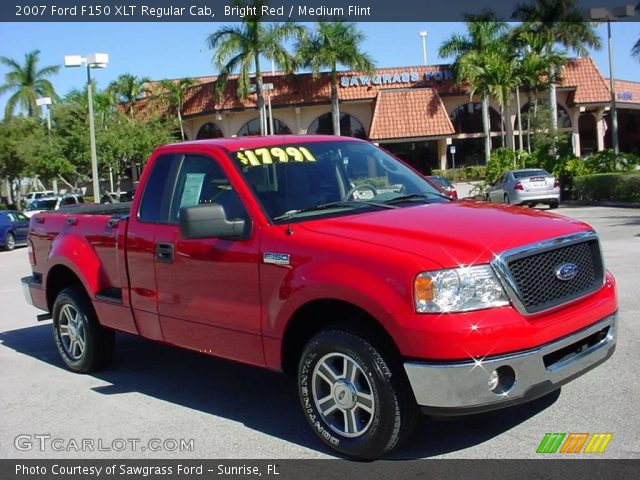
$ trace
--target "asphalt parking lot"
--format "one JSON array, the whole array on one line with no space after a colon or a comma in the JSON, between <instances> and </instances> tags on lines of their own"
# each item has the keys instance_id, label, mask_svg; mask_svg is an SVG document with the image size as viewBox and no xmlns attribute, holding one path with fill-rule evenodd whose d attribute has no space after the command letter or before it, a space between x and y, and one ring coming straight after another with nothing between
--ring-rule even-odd
<instances>
[{"instance_id":1,"label":"asphalt parking lot","mask_svg":"<svg viewBox=\"0 0 640 480\"><path fill-rule=\"evenodd\" d=\"M115 361L110 368L92 375L78 375L65 370L56 352L51 333L51 321L35 323L36 310L25 304L18 279L30 273L25 247L0 254L0 458L324 458L332 456L315 437L306 424L298 404L294 382L282 375L206 357L120 334ZM561 392L532 403L493 414L445 422L424 421L411 441L390 458L536 458L535 450L546 432L606 432L614 435L602 458L640 458L640 417L637 404L640 397L639 349L640 327L640 209L563 206L555 212L589 222L600 233L607 267L617 278L620 298L618 348L612 360L562 388ZM74 447L74 441L82 451L82 439L94 440L94 448L82 452ZM185 440L185 451L175 450L173 441ZM53 450L50 439L61 439Z\"/></svg>"}]
</instances>

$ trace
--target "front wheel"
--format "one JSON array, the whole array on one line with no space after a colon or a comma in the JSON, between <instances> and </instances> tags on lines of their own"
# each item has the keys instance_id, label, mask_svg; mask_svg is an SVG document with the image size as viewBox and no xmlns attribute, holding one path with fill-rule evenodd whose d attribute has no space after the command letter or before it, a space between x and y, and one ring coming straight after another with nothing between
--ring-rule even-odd
<instances>
[{"instance_id":1,"label":"front wheel","mask_svg":"<svg viewBox=\"0 0 640 480\"><path fill-rule=\"evenodd\" d=\"M509 205L510 204L510 200L507 194L504 194L503 201L503 202L505 205Z\"/></svg>"},{"instance_id":2,"label":"front wheel","mask_svg":"<svg viewBox=\"0 0 640 480\"><path fill-rule=\"evenodd\" d=\"M416 406L399 366L393 365L390 358L385 358L381 350L364 338L348 331L332 330L321 331L307 343L300 361L298 373L298 390L305 416L315 432L326 445L346 456L358 458L376 459L400 444L409 434L415 422Z\"/></svg>"},{"instance_id":3,"label":"front wheel","mask_svg":"<svg viewBox=\"0 0 640 480\"><path fill-rule=\"evenodd\" d=\"M99 324L89 300L81 287L73 286L64 289L57 295L53 308L53 327L54 337L57 349L66 366L72 370L83 373L94 371L104 367L111 361L114 348L114 332L103 327Z\"/></svg>"}]
</instances>

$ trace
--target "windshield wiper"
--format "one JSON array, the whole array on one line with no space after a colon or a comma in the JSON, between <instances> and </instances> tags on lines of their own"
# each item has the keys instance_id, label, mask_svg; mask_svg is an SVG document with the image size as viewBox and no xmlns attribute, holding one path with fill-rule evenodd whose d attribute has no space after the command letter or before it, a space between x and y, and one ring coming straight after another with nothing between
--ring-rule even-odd
<instances>
[{"instance_id":1,"label":"windshield wiper","mask_svg":"<svg viewBox=\"0 0 640 480\"><path fill-rule=\"evenodd\" d=\"M398 207L384 203L362 200L355 201L355 200L350 201L337 201L297 210L293 210L285 213L284 214L274 218L274 220L278 220L295 217L299 214L303 213L326 210L337 208L356 208L375 207L385 209L394 209Z\"/></svg>"},{"instance_id":2,"label":"windshield wiper","mask_svg":"<svg viewBox=\"0 0 640 480\"><path fill-rule=\"evenodd\" d=\"M419 194L410 194L398 196L385 201L384 203L392 205L396 203L405 202L403 201L422 200L427 199L431 197L441 198L451 200L450 198L445 195L436 193L426 192Z\"/></svg>"}]
</instances>

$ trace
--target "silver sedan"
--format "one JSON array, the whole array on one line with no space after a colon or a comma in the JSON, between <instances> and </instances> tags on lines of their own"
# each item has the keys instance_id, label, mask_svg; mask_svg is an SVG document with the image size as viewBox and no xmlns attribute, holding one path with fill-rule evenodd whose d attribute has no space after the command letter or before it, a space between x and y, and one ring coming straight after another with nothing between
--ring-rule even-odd
<instances>
[{"instance_id":1,"label":"silver sedan","mask_svg":"<svg viewBox=\"0 0 640 480\"><path fill-rule=\"evenodd\" d=\"M526 169L506 172L500 177L496 183L491 186L487 194L487 200L507 204L536 206L538 204L547 204L552 209L557 208L560 200L560 181L544 170L540 169Z\"/></svg>"}]
</instances>

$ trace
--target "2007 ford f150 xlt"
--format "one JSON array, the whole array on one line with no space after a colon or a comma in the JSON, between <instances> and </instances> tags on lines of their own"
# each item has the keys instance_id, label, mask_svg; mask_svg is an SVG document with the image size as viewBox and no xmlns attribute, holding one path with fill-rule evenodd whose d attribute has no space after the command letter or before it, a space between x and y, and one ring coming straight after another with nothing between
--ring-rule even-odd
<instances>
[{"instance_id":1,"label":"2007 ford f150 xlt","mask_svg":"<svg viewBox=\"0 0 640 480\"><path fill-rule=\"evenodd\" d=\"M78 207L66 212L39 213L30 221L29 256L33 273L22 281L27 300L53 319L53 333L58 352L70 370L88 372L105 366L113 355L115 330L209 354L297 375L301 407L313 430L325 443L345 456L372 458L385 454L407 437L420 412L438 416L467 414L501 408L543 396L608 359L615 349L616 282L605 269L597 234L586 224L552 214L515 207L449 199L411 168L369 142L329 136L275 136L189 142L159 147L151 156L132 204Z\"/></svg>"}]
</instances>

